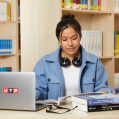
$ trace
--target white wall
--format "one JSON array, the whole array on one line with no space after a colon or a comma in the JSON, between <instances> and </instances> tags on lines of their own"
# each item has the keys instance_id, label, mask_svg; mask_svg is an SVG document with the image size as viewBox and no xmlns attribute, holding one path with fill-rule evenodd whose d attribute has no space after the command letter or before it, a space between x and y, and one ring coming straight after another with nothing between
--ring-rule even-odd
<instances>
[{"instance_id":1,"label":"white wall","mask_svg":"<svg viewBox=\"0 0 119 119\"><path fill-rule=\"evenodd\" d=\"M61 13L61 0L20 0L21 9L20 13L21 11L21 71L24 72L29 72L33 71L33 69L38 60L43 56L53 51L57 48L58 42L55 33L56 26L59 21L60 21Z\"/></svg>"}]
</instances>

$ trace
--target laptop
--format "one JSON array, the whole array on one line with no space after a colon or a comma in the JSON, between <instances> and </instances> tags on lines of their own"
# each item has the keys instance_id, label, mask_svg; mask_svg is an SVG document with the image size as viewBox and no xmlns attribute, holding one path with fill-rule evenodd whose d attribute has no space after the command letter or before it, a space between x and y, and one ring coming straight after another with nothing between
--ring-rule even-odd
<instances>
[{"instance_id":1,"label":"laptop","mask_svg":"<svg viewBox=\"0 0 119 119\"><path fill-rule=\"evenodd\" d=\"M36 76L34 72L0 72L0 109L17 110L23 110L36 111L38 110L46 107L46 105L36 105L35 100L35 78Z\"/></svg>"}]
</instances>

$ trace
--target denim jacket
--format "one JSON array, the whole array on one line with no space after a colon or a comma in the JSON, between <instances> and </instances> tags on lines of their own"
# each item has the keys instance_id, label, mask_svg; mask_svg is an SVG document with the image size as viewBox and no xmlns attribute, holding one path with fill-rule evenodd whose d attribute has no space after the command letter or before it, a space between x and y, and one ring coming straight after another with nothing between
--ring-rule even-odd
<instances>
[{"instance_id":1,"label":"denim jacket","mask_svg":"<svg viewBox=\"0 0 119 119\"><path fill-rule=\"evenodd\" d=\"M36 73L36 100L51 99L58 99L58 97L60 97L64 96L65 85L64 78L61 66L60 67L59 57L59 53L61 46L59 46L55 51L51 53L46 55L39 60L36 65L33 71L34 72ZM81 46L82 52L82 62L81 69L80 69L78 82L77 82L79 86L79 93L98 92L96 91L103 90L109 93L115 93L115 91L108 87L108 77L107 73L98 57L88 52Z\"/></svg>"}]
</instances>

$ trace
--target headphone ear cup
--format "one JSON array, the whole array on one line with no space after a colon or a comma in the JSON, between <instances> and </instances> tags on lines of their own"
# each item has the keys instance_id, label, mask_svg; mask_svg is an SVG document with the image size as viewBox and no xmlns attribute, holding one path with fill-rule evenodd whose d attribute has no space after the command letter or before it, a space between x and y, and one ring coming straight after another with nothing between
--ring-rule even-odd
<instances>
[{"instance_id":1,"label":"headphone ear cup","mask_svg":"<svg viewBox=\"0 0 119 119\"><path fill-rule=\"evenodd\" d=\"M76 57L72 60L72 64L77 67L80 67L82 63L82 58L80 57Z\"/></svg>"},{"instance_id":2,"label":"headphone ear cup","mask_svg":"<svg viewBox=\"0 0 119 119\"><path fill-rule=\"evenodd\" d=\"M60 57L60 64L62 67L66 67L70 65L70 60L66 57Z\"/></svg>"}]
</instances>

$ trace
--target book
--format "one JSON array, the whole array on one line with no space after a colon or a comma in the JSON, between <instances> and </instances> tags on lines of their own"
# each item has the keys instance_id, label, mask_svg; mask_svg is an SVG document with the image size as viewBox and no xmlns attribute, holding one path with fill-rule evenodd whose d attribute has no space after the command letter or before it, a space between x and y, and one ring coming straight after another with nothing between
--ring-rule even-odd
<instances>
[{"instance_id":1,"label":"book","mask_svg":"<svg viewBox=\"0 0 119 119\"><path fill-rule=\"evenodd\" d=\"M12 72L12 67L0 67L0 72Z\"/></svg>"},{"instance_id":2,"label":"book","mask_svg":"<svg viewBox=\"0 0 119 119\"><path fill-rule=\"evenodd\" d=\"M116 34L116 56L119 56L119 31L117 31Z\"/></svg>"},{"instance_id":3,"label":"book","mask_svg":"<svg viewBox=\"0 0 119 119\"><path fill-rule=\"evenodd\" d=\"M91 10L92 9L91 0L88 0L88 10Z\"/></svg>"},{"instance_id":4,"label":"book","mask_svg":"<svg viewBox=\"0 0 119 119\"><path fill-rule=\"evenodd\" d=\"M7 72L12 72L12 67L5 67L7 68Z\"/></svg>"},{"instance_id":5,"label":"book","mask_svg":"<svg viewBox=\"0 0 119 119\"><path fill-rule=\"evenodd\" d=\"M11 19L11 12L10 11L11 7L9 3L7 2L0 2L0 21L10 21Z\"/></svg>"},{"instance_id":6,"label":"book","mask_svg":"<svg viewBox=\"0 0 119 119\"><path fill-rule=\"evenodd\" d=\"M114 9L115 11L119 11L119 0L115 0L114 3Z\"/></svg>"},{"instance_id":7,"label":"book","mask_svg":"<svg viewBox=\"0 0 119 119\"><path fill-rule=\"evenodd\" d=\"M20 21L20 5L18 5L18 21Z\"/></svg>"},{"instance_id":8,"label":"book","mask_svg":"<svg viewBox=\"0 0 119 119\"><path fill-rule=\"evenodd\" d=\"M98 11L98 0L95 0L95 11Z\"/></svg>"},{"instance_id":9,"label":"book","mask_svg":"<svg viewBox=\"0 0 119 119\"><path fill-rule=\"evenodd\" d=\"M77 7L76 0L72 0L72 9L77 9Z\"/></svg>"},{"instance_id":10,"label":"book","mask_svg":"<svg viewBox=\"0 0 119 119\"><path fill-rule=\"evenodd\" d=\"M58 100L53 99L39 100L36 101L36 104L44 104L48 105L55 104L59 106L60 105L62 104L60 103L68 98L71 98L71 96L65 96L63 97L59 97ZM101 95L103 93L101 92L89 92L91 93L86 93L78 94L76 94L81 96L82 95Z\"/></svg>"},{"instance_id":11,"label":"book","mask_svg":"<svg viewBox=\"0 0 119 119\"><path fill-rule=\"evenodd\" d=\"M108 111L115 110L119 110L119 104L115 104L103 105L94 105L92 106L84 105L74 102L72 102L72 107L74 107L79 106L76 108L82 111L89 112L103 111Z\"/></svg>"},{"instance_id":12,"label":"book","mask_svg":"<svg viewBox=\"0 0 119 119\"><path fill-rule=\"evenodd\" d=\"M96 31L82 30L82 38L81 42L80 42L82 46L83 46L85 50L89 52L98 56L102 56L102 31Z\"/></svg>"},{"instance_id":13,"label":"book","mask_svg":"<svg viewBox=\"0 0 119 119\"><path fill-rule=\"evenodd\" d=\"M75 95L71 96L73 102L74 102L86 105L99 105L114 104L119 104L119 96L118 95L110 94L105 94L101 95Z\"/></svg>"},{"instance_id":14,"label":"book","mask_svg":"<svg viewBox=\"0 0 119 119\"><path fill-rule=\"evenodd\" d=\"M115 73L115 89L117 95L119 92L119 73Z\"/></svg>"},{"instance_id":15,"label":"book","mask_svg":"<svg viewBox=\"0 0 119 119\"><path fill-rule=\"evenodd\" d=\"M101 11L101 0L98 0L98 11Z\"/></svg>"},{"instance_id":16,"label":"book","mask_svg":"<svg viewBox=\"0 0 119 119\"><path fill-rule=\"evenodd\" d=\"M11 10L10 6L11 7L9 3L5 3L7 4L7 21L10 21L11 19L11 15L10 8Z\"/></svg>"}]
</instances>

